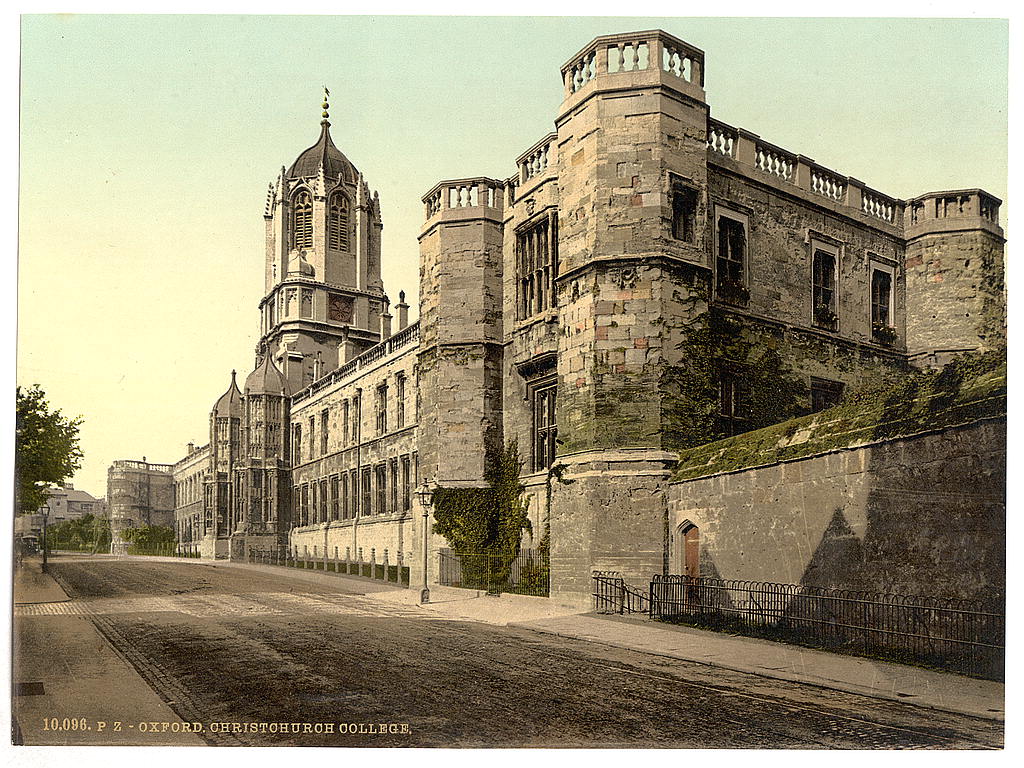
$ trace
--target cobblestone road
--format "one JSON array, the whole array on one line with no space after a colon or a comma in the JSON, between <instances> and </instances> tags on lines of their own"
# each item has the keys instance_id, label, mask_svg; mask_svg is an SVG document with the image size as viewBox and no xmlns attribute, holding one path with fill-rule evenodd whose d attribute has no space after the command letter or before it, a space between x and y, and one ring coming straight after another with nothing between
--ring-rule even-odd
<instances>
[{"instance_id":1,"label":"cobblestone road","mask_svg":"<svg viewBox=\"0 0 1024 768\"><path fill-rule=\"evenodd\" d=\"M354 592L359 582L344 579L328 584L300 582L276 573L204 566L193 563L85 561L52 564L52 572L72 598L72 602L17 607L15 627L61 615L86 616L184 721L207 723L203 738L215 745L478 746L805 748L946 748L999 747L1002 742L1002 724L581 642L481 624L443 620L414 606L391 605ZM222 723L333 723L334 734L212 733L208 724ZM382 723L407 724L408 733L370 733Z\"/></svg>"}]
</instances>

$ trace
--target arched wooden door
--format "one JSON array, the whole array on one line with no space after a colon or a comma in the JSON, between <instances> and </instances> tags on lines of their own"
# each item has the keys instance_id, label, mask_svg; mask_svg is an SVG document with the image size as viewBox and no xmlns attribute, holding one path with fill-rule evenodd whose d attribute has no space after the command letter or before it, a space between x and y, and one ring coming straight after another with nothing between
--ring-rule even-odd
<instances>
[{"instance_id":1,"label":"arched wooden door","mask_svg":"<svg viewBox=\"0 0 1024 768\"><path fill-rule=\"evenodd\" d=\"M700 574L699 563L699 530L696 526L692 524L682 530L683 546L683 574L689 577L697 578Z\"/></svg>"}]
</instances>

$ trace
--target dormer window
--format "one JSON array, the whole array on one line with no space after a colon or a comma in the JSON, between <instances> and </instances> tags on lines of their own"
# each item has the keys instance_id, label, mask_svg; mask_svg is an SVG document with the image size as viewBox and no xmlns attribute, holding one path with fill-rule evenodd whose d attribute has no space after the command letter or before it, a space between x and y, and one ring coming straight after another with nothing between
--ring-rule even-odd
<instances>
[{"instance_id":1,"label":"dormer window","mask_svg":"<svg viewBox=\"0 0 1024 768\"><path fill-rule=\"evenodd\" d=\"M328 213L328 247L334 250L347 251L349 247L349 202L347 197L338 191L331 198Z\"/></svg>"},{"instance_id":2,"label":"dormer window","mask_svg":"<svg viewBox=\"0 0 1024 768\"><path fill-rule=\"evenodd\" d=\"M296 194L293 200L293 247L298 248L313 248L312 201L309 191L303 190Z\"/></svg>"}]
</instances>

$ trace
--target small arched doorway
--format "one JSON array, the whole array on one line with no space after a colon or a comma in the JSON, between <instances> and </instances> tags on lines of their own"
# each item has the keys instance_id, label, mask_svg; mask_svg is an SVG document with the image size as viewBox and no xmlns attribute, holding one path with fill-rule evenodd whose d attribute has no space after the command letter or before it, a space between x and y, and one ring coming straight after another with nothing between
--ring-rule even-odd
<instances>
[{"instance_id":1,"label":"small arched doorway","mask_svg":"<svg viewBox=\"0 0 1024 768\"><path fill-rule=\"evenodd\" d=\"M690 521L685 521L678 526L676 533L676 555L674 573L695 578L700 575L699 558L699 528Z\"/></svg>"}]
</instances>

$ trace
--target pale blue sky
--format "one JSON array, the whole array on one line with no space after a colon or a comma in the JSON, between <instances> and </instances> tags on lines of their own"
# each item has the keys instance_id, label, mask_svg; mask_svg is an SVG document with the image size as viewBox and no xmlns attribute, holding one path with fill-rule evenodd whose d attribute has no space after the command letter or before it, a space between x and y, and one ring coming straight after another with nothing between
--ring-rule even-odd
<instances>
[{"instance_id":1,"label":"pale blue sky","mask_svg":"<svg viewBox=\"0 0 1024 768\"><path fill-rule=\"evenodd\" d=\"M659 27L706 51L706 89L713 116L900 198L932 190L980 186L1006 199L1007 26L1005 21L781 19L164 16L24 16L22 46L19 383L39 382L63 409L86 416L82 439L87 458L75 484L96 495L105 493L105 469L113 459L146 457L160 462L181 458L186 441L207 442L207 412L236 367L242 380L252 366L262 288L264 198L268 182L318 136L320 88L331 88L332 137L381 195L384 221L384 279L393 300L402 288L415 298L421 196L440 179L481 175L508 178L517 155L550 130L562 93L558 67L595 35Z\"/></svg>"}]
</instances>

